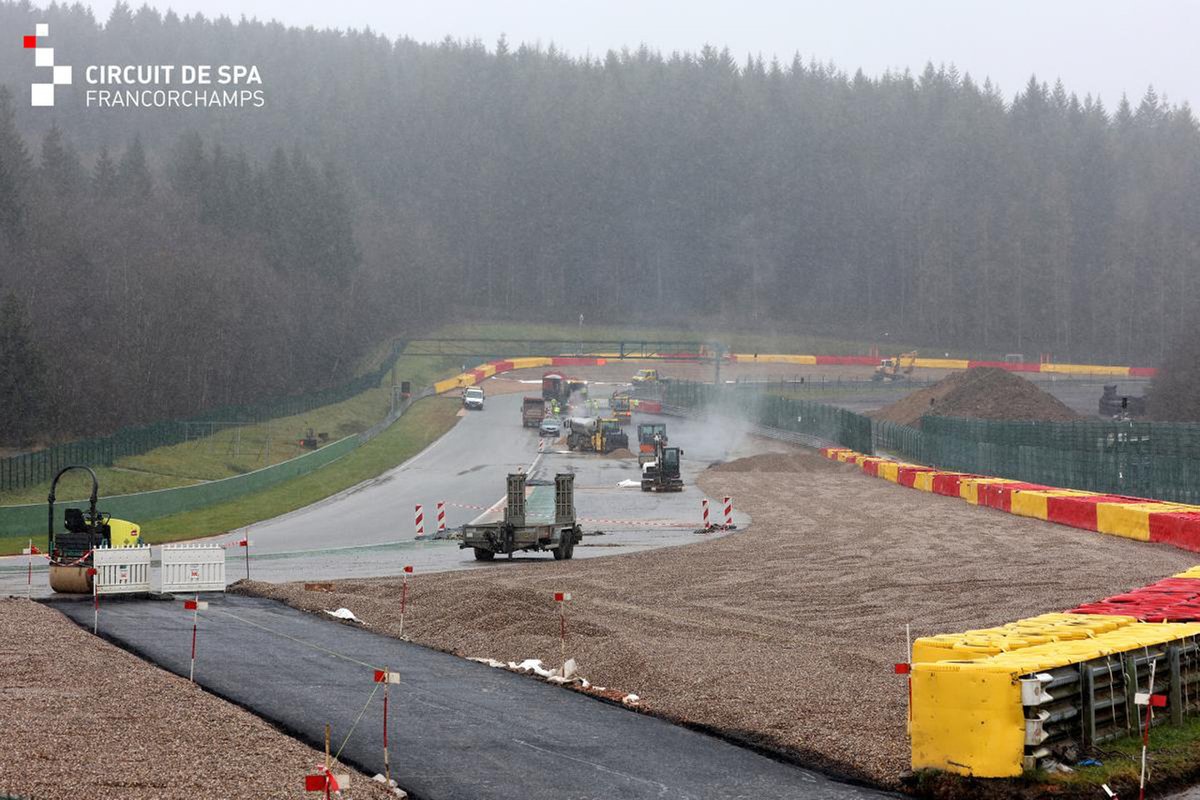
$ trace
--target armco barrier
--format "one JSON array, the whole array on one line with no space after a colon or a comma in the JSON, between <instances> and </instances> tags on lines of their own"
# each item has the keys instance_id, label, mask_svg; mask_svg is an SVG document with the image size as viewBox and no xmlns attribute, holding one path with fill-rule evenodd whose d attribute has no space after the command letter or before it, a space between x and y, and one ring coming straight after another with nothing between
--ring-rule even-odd
<instances>
[{"instance_id":1,"label":"armco barrier","mask_svg":"<svg viewBox=\"0 0 1200 800\"><path fill-rule=\"evenodd\" d=\"M104 595L150 592L151 548L148 544L136 547L113 548L101 547L93 550L93 565L97 571L95 578L97 594Z\"/></svg>"},{"instance_id":2,"label":"armco barrier","mask_svg":"<svg viewBox=\"0 0 1200 800\"><path fill-rule=\"evenodd\" d=\"M226 586L225 573L226 550L218 543L191 544L165 545L161 548L161 592L171 594L182 594L204 592L223 592Z\"/></svg>"}]
</instances>

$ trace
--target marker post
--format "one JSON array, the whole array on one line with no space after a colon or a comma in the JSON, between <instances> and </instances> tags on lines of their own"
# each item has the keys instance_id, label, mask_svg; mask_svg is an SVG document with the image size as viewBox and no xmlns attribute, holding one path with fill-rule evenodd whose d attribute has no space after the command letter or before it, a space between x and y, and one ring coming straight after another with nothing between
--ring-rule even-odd
<instances>
[{"instance_id":1,"label":"marker post","mask_svg":"<svg viewBox=\"0 0 1200 800\"><path fill-rule=\"evenodd\" d=\"M191 646L191 660L189 672L189 681L194 683L194 670L196 654L197 633L198 625L198 610L207 610L208 606L207 601L199 601L198 593L193 600L184 601L184 610L193 610L193 628Z\"/></svg>"},{"instance_id":2,"label":"marker post","mask_svg":"<svg viewBox=\"0 0 1200 800\"><path fill-rule=\"evenodd\" d=\"M23 551L28 557L27 590L27 599L31 599L32 571L33 555L40 554L40 552L33 544L32 539L29 539L29 546Z\"/></svg>"},{"instance_id":3,"label":"marker post","mask_svg":"<svg viewBox=\"0 0 1200 800\"><path fill-rule=\"evenodd\" d=\"M391 683L400 684L400 674L386 669L374 671L374 679L375 683L383 683L384 687L383 710L383 748L384 754L385 776L390 785L391 778L388 733L389 690Z\"/></svg>"},{"instance_id":4,"label":"marker post","mask_svg":"<svg viewBox=\"0 0 1200 800\"><path fill-rule=\"evenodd\" d=\"M413 571L412 565L404 565L402 572L402 587L400 617L400 626L399 637L403 640L405 621L408 577Z\"/></svg>"},{"instance_id":5,"label":"marker post","mask_svg":"<svg viewBox=\"0 0 1200 800\"><path fill-rule=\"evenodd\" d=\"M557 592L553 597L558 604L560 613L560 655L563 668L563 677L565 677L565 643L567 632L565 610L566 603L571 600L571 593Z\"/></svg>"}]
</instances>

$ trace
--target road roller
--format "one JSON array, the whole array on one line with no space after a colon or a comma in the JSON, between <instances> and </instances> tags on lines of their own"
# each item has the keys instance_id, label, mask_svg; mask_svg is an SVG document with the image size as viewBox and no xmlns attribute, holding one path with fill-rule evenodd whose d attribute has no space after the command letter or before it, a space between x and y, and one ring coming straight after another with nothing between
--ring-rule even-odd
<instances>
[{"instance_id":1,"label":"road roller","mask_svg":"<svg viewBox=\"0 0 1200 800\"><path fill-rule=\"evenodd\" d=\"M60 470L52 481L48 497L48 534L49 574L51 590L60 593L91 594L93 590L93 577L90 573L93 566L92 552L98 547L133 547L141 544L139 526L128 521L115 519L97 509L98 491L98 478L90 467L79 465L69 465ZM64 508L63 521L64 533L55 533L55 505L57 485L62 475L73 470L87 471L91 479L91 490L87 509L75 508Z\"/></svg>"}]
</instances>

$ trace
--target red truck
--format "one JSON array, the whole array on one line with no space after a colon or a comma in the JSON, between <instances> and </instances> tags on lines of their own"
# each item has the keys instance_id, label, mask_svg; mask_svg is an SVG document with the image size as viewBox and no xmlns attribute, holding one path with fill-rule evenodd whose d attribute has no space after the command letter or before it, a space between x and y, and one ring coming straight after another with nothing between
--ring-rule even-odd
<instances>
[{"instance_id":1,"label":"red truck","mask_svg":"<svg viewBox=\"0 0 1200 800\"><path fill-rule=\"evenodd\" d=\"M538 428L541 424L546 415L546 399L536 396L525 396L523 400L521 413L523 426L528 427Z\"/></svg>"}]
</instances>

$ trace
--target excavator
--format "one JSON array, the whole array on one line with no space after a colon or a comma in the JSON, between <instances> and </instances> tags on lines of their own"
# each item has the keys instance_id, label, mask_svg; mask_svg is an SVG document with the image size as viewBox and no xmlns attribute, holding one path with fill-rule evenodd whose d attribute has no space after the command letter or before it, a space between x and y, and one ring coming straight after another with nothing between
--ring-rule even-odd
<instances>
[{"instance_id":1,"label":"excavator","mask_svg":"<svg viewBox=\"0 0 1200 800\"><path fill-rule=\"evenodd\" d=\"M918 352L912 351L891 358L881 360L872 377L872 381L899 381L904 380L913 373Z\"/></svg>"},{"instance_id":2,"label":"excavator","mask_svg":"<svg viewBox=\"0 0 1200 800\"><path fill-rule=\"evenodd\" d=\"M683 452L680 448L665 446L664 436L655 436L654 441L654 460L642 463L641 491L646 492L654 491L661 492L677 492L683 490L683 483L680 472L680 460Z\"/></svg>"}]
</instances>

